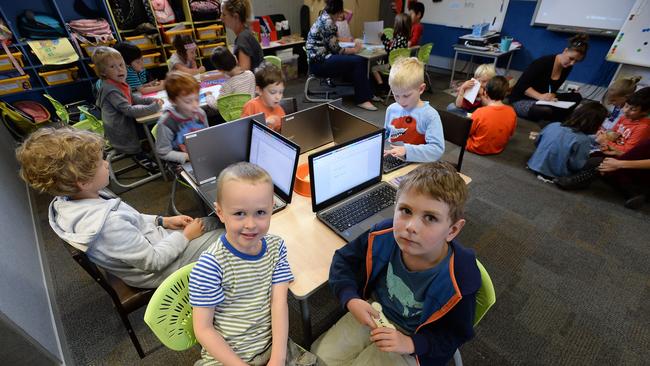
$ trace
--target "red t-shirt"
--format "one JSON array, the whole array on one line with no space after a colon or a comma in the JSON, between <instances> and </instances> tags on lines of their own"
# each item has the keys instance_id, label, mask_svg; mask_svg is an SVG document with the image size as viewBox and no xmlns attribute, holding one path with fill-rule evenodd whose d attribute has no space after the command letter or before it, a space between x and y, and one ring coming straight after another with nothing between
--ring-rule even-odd
<instances>
[{"instance_id":1,"label":"red t-shirt","mask_svg":"<svg viewBox=\"0 0 650 366\"><path fill-rule=\"evenodd\" d=\"M421 36L423 32L423 27L421 23L417 23L412 25L411 30L411 37L409 41L411 45L412 46L419 45L419 43Z\"/></svg>"},{"instance_id":2,"label":"red t-shirt","mask_svg":"<svg viewBox=\"0 0 650 366\"><path fill-rule=\"evenodd\" d=\"M496 154L502 152L505 148L516 127L517 116L513 108L506 105L495 105L478 108L471 116L473 121L466 147L467 150L478 154Z\"/></svg>"},{"instance_id":3,"label":"red t-shirt","mask_svg":"<svg viewBox=\"0 0 650 366\"><path fill-rule=\"evenodd\" d=\"M650 139L650 117L645 117L634 121L622 115L615 125L612 127L612 131L616 132L620 135L616 141L607 143L613 148L620 151L626 152L644 140Z\"/></svg>"}]
</instances>

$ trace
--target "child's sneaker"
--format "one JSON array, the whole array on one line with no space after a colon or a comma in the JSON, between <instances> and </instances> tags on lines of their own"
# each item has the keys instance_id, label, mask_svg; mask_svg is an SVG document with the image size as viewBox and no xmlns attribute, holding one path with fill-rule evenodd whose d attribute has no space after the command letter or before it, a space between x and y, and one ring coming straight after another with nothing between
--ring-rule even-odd
<instances>
[{"instance_id":1,"label":"child's sneaker","mask_svg":"<svg viewBox=\"0 0 650 366\"><path fill-rule=\"evenodd\" d=\"M157 165L154 161L150 159L148 155L142 152L131 157L133 161L137 164L142 168L150 172L156 173L159 171Z\"/></svg>"}]
</instances>

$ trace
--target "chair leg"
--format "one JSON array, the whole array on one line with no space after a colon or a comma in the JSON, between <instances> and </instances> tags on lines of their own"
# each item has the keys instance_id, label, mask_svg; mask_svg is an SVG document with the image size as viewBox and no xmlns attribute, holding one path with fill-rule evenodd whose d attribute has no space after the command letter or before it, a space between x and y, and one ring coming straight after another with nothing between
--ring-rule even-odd
<instances>
[{"instance_id":1,"label":"chair leg","mask_svg":"<svg viewBox=\"0 0 650 366\"><path fill-rule=\"evenodd\" d=\"M460 353L458 348L454 354L453 358L455 366L461 366L463 365L462 360L461 354Z\"/></svg>"},{"instance_id":2,"label":"chair leg","mask_svg":"<svg viewBox=\"0 0 650 366\"><path fill-rule=\"evenodd\" d=\"M182 215L182 214L177 208L175 204L175 196L178 184L178 179L180 179L179 177L175 177L172 181L171 193L170 196L169 207L173 215Z\"/></svg>"},{"instance_id":3,"label":"chair leg","mask_svg":"<svg viewBox=\"0 0 650 366\"><path fill-rule=\"evenodd\" d=\"M123 172L131 169L131 166L115 171L113 168L112 163L118 160L116 152L112 151L107 155L107 160L109 163L109 175L112 182L121 188L125 189L129 189L134 188L149 182L153 180L157 179L162 176L162 173L160 172L154 174L148 173L148 176L128 184L120 182L117 178L117 175Z\"/></svg>"},{"instance_id":4,"label":"chair leg","mask_svg":"<svg viewBox=\"0 0 650 366\"><path fill-rule=\"evenodd\" d=\"M388 105L389 100L392 94L392 91L389 87L389 90L384 101L384 105Z\"/></svg>"},{"instance_id":5,"label":"chair leg","mask_svg":"<svg viewBox=\"0 0 650 366\"><path fill-rule=\"evenodd\" d=\"M127 314L119 310L118 311L121 319L127 331L136 350L140 358L142 359L146 356L141 346L133 328L132 327Z\"/></svg>"},{"instance_id":6,"label":"chair leg","mask_svg":"<svg viewBox=\"0 0 650 366\"><path fill-rule=\"evenodd\" d=\"M433 93L433 88L429 73L425 70L425 76L427 83L428 87L428 91L431 93Z\"/></svg>"},{"instance_id":7,"label":"chair leg","mask_svg":"<svg viewBox=\"0 0 650 366\"><path fill-rule=\"evenodd\" d=\"M332 100L328 99L329 96L327 91L323 92L324 95L325 93L325 99L318 98L314 98L310 97L309 86L311 81L315 80L319 80L317 78L313 76L309 76L306 81L305 83L304 94L306 101L311 102L329 102Z\"/></svg>"}]
</instances>

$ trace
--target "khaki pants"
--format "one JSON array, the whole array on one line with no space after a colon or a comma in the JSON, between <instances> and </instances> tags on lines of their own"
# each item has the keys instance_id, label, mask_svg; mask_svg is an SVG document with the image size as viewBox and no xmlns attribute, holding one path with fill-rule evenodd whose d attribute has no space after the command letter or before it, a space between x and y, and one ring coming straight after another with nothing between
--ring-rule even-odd
<instances>
[{"instance_id":1,"label":"khaki pants","mask_svg":"<svg viewBox=\"0 0 650 366\"><path fill-rule=\"evenodd\" d=\"M417 365L416 359L412 356L389 352L380 351L370 339L370 329L366 326L359 323L349 311L330 329L315 341L312 345L311 350L321 361L325 366L364 366L368 365L379 366L413 366Z\"/></svg>"},{"instance_id":2,"label":"khaki pants","mask_svg":"<svg viewBox=\"0 0 650 366\"><path fill-rule=\"evenodd\" d=\"M288 339L286 361L285 366L316 366L323 364L319 363L315 355L307 351L295 343L290 339ZM251 366L266 366L271 356L271 348L270 344L266 351L254 357L248 364ZM213 359L211 360L201 359L195 362L194 366L215 366L222 365L220 362ZM205 352L203 349L202 354Z\"/></svg>"}]
</instances>

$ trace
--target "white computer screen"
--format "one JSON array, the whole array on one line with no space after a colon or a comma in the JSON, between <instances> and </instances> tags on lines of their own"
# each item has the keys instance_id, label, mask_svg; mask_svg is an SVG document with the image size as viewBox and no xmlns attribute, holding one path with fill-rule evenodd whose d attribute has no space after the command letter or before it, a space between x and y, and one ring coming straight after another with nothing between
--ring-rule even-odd
<instances>
[{"instance_id":1,"label":"white computer screen","mask_svg":"<svg viewBox=\"0 0 650 366\"><path fill-rule=\"evenodd\" d=\"M327 153L313 158L313 173L312 179L314 183L315 204L319 204L335 196L381 175L382 133L378 133L349 145L344 145Z\"/></svg>"},{"instance_id":2,"label":"white computer screen","mask_svg":"<svg viewBox=\"0 0 650 366\"><path fill-rule=\"evenodd\" d=\"M288 144L279 137L257 125L253 124L252 129L249 162L256 164L266 170L270 175L275 185L283 192L289 196L291 195L291 183L293 178L293 170L298 156L296 148Z\"/></svg>"}]
</instances>

